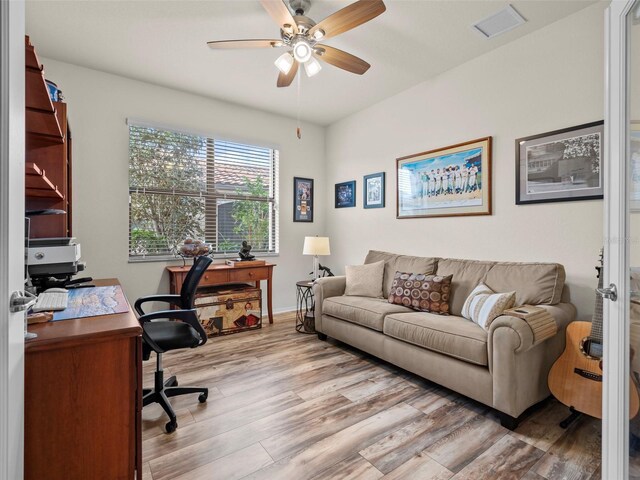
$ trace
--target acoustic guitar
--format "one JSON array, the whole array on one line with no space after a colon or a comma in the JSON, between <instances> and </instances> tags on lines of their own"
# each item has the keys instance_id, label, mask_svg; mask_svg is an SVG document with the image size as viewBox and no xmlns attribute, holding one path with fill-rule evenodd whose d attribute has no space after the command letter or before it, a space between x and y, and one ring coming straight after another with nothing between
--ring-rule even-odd
<instances>
[{"instance_id":1,"label":"acoustic guitar","mask_svg":"<svg viewBox=\"0 0 640 480\"><path fill-rule=\"evenodd\" d=\"M565 350L551 368L548 379L548 384L552 394L562 403L579 412L601 419L602 415L602 376L603 336L603 298L596 292L595 310L592 322L574 321L567 326ZM634 383L630 380L630 419L637 414L640 402L637 389ZM598 274L598 289L603 287L602 273L603 255L601 250L600 257L600 266L596 267Z\"/></svg>"}]
</instances>

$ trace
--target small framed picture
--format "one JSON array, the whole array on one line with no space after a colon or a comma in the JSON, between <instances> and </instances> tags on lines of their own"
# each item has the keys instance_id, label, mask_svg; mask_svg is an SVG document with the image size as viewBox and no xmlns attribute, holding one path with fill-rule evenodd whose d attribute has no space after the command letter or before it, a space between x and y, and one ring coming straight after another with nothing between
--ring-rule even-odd
<instances>
[{"instance_id":1,"label":"small framed picture","mask_svg":"<svg viewBox=\"0 0 640 480\"><path fill-rule=\"evenodd\" d=\"M355 207L356 203L356 184L355 180L353 181L343 182L335 185L335 208L340 208Z\"/></svg>"},{"instance_id":2,"label":"small framed picture","mask_svg":"<svg viewBox=\"0 0 640 480\"><path fill-rule=\"evenodd\" d=\"M492 136L474 140L397 159L397 219L475 215L491 215L491 154Z\"/></svg>"},{"instance_id":3,"label":"small framed picture","mask_svg":"<svg viewBox=\"0 0 640 480\"><path fill-rule=\"evenodd\" d=\"M378 173L367 175L363 177L363 206L365 209L374 208L385 208L385 172Z\"/></svg>"},{"instance_id":4,"label":"small framed picture","mask_svg":"<svg viewBox=\"0 0 640 480\"><path fill-rule=\"evenodd\" d=\"M293 216L293 222L313 222L313 214L314 208L313 204L314 192L314 180L306 178L294 177L293 191L294 195Z\"/></svg>"},{"instance_id":5,"label":"small framed picture","mask_svg":"<svg viewBox=\"0 0 640 480\"><path fill-rule=\"evenodd\" d=\"M516 204L523 204L603 199L603 172L602 165L603 153L604 121L600 121L516 139Z\"/></svg>"}]
</instances>

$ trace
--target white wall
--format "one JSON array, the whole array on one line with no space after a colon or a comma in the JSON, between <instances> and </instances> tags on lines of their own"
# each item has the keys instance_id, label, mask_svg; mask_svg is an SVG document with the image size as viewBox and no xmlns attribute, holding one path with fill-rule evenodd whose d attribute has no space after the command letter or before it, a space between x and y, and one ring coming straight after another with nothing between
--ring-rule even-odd
<instances>
[{"instance_id":1,"label":"white wall","mask_svg":"<svg viewBox=\"0 0 640 480\"><path fill-rule=\"evenodd\" d=\"M124 120L131 118L213 134L222 138L277 146L280 150L280 256L266 258L278 265L274 270L274 310L286 310L295 307L295 281L306 278L312 264L311 258L301 256L304 235L325 234L325 204L324 165L325 129L318 126L303 123L303 139L298 141L295 134L296 122L284 117L141 82L41 57L47 78L57 83L67 101L73 138L73 233L81 244L83 258L87 263L87 273L95 278L119 278L130 301L147 294L168 292L169 284L165 267L176 262L128 263L128 128ZM292 185L294 176L315 178L315 201L318 206L313 223L292 223Z\"/></svg>"},{"instance_id":2,"label":"white wall","mask_svg":"<svg viewBox=\"0 0 640 480\"><path fill-rule=\"evenodd\" d=\"M579 308L579 318L589 318L593 308L596 282L594 266L602 243L602 200L515 206L515 139L521 137L604 119L604 42L602 2L515 41L330 126L327 133L327 199L332 200L334 183L357 179L357 208L329 209L327 223L333 253L327 263L340 272L345 264L361 263L369 248L409 254L477 259L527 261L555 261L565 265L572 300ZM482 137L493 136L493 216L396 220L395 158ZM387 171L386 209L362 209L362 175ZM430 61L427 55L415 61Z\"/></svg>"}]
</instances>

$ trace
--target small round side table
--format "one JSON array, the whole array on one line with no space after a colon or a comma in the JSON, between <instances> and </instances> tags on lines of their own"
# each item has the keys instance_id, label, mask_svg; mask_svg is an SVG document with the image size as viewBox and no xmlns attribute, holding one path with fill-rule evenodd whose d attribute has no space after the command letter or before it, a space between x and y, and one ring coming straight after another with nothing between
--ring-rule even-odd
<instances>
[{"instance_id":1,"label":"small round side table","mask_svg":"<svg viewBox=\"0 0 640 480\"><path fill-rule=\"evenodd\" d=\"M309 280L304 280L296 282L296 296L297 300L296 319L296 332L312 334L317 332L315 330L314 307L314 301L312 288L313 282Z\"/></svg>"}]
</instances>

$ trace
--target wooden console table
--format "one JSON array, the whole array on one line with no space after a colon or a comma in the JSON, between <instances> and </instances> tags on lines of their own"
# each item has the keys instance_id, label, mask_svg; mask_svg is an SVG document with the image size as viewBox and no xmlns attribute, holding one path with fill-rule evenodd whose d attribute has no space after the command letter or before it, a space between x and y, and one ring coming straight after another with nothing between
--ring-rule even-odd
<instances>
[{"instance_id":1,"label":"wooden console table","mask_svg":"<svg viewBox=\"0 0 640 480\"><path fill-rule=\"evenodd\" d=\"M43 323L28 326L28 331L37 333L38 337L25 342L25 403L24 478L28 480L122 479L131 480L141 477L141 425L142 391L141 340L142 328L130 307L127 312ZM120 284L116 279L94 280L95 286L107 286Z\"/></svg>"},{"instance_id":2,"label":"wooden console table","mask_svg":"<svg viewBox=\"0 0 640 480\"><path fill-rule=\"evenodd\" d=\"M247 282L254 283L256 288L260 288L260 283L263 279L267 281L267 299L269 323L273 325L272 300L272 280L273 268L277 265L269 263L265 263L264 265L243 267L244 266L231 266L224 264L211 264L202 278L199 284L200 287L222 285L230 283L243 283ZM167 266L170 277L170 292L173 294L179 294L185 277L191 267L189 266Z\"/></svg>"}]
</instances>

